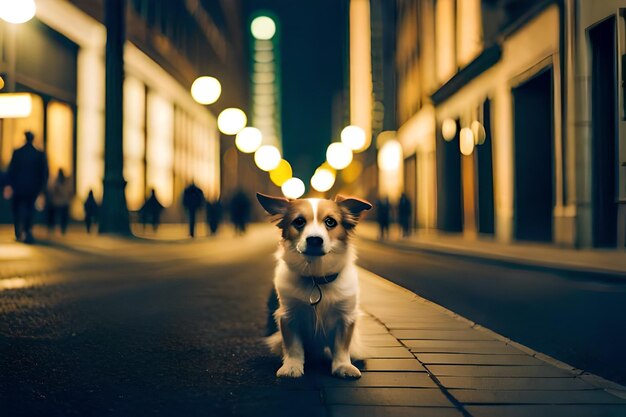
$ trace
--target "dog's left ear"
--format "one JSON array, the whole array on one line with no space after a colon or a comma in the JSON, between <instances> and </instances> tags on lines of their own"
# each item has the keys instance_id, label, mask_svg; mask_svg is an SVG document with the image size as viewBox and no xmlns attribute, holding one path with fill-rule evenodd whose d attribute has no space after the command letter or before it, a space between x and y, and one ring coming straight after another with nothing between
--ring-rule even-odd
<instances>
[{"instance_id":1,"label":"dog's left ear","mask_svg":"<svg viewBox=\"0 0 626 417\"><path fill-rule=\"evenodd\" d=\"M257 198L259 202L266 211L271 215L284 215L287 211L288 207L290 203L288 199L280 197L269 196L257 192Z\"/></svg>"},{"instance_id":2,"label":"dog's left ear","mask_svg":"<svg viewBox=\"0 0 626 417\"><path fill-rule=\"evenodd\" d=\"M349 229L355 227L358 222L360 216L363 211L371 209L372 205L368 202L364 200L352 197L346 197L338 194L335 198L335 202L343 209L347 212L348 216L344 215L344 226Z\"/></svg>"}]
</instances>

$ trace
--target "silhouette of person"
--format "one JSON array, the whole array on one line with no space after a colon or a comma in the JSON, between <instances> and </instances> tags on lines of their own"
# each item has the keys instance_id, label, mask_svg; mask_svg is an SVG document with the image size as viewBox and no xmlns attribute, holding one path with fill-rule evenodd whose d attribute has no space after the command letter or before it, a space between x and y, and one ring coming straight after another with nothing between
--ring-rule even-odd
<instances>
[{"instance_id":1,"label":"silhouette of person","mask_svg":"<svg viewBox=\"0 0 626 417\"><path fill-rule=\"evenodd\" d=\"M209 227L210 232L211 236L216 234L220 223L222 219L222 206L219 198L213 201L206 201L206 221Z\"/></svg>"},{"instance_id":2,"label":"silhouette of person","mask_svg":"<svg viewBox=\"0 0 626 417\"><path fill-rule=\"evenodd\" d=\"M87 233L90 233L92 223L94 222L97 217L99 206L95 199L94 195L92 190L90 190L88 195L83 205L85 218L84 217Z\"/></svg>"},{"instance_id":3,"label":"silhouette of person","mask_svg":"<svg viewBox=\"0 0 626 417\"><path fill-rule=\"evenodd\" d=\"M13 216L16 240L28 243L34 243L34 238L32 232L34 209L34 205L38 196L45 188L49 176L47 159L45 153L35 148L33 144L34 134L27 130L24 134L26 142L23 146L13 152L7 175L7 181L11 191Z\"/></svg>"},{"instance_id":4,"label":"silhouette of person","mask_svg":"<svg viewBox=\"0 0 626 417\"><path fill-rule=\"evenodd\" d=\"M236 234L241 234L245 233L247 224L249 221L251 208L251 204L250 200L243 190L236 191L231 200L230 209L231 215L231 219L235 227Z\"/></svg>"},{"instance_id":5,"label":"silhouette of person","mask_svg":"<svg viewBox=\"0 0 626 417\"><path fill-rule=\"evenodd\" d=\"M411 231L411 226L412 206L411 201L405 193L402 193L398 204L398 218L402 231L403 238L409 236Z\"/></svg>"},{"instance_id":6,"label":"silhouette of person","mask_svg":"<svg viewBox=\"0 0 626 417\"><path fill-rule=\"evenodd\" d=\"M51 233L54 230L57 214L59 218L59 222L62 234L66 233L69 216L69 208L74 194L71 180L67 177L62 169L59 169L56 179L51 185L48 190L46 204L48 229Z\"/></svg>"},{"instance_id":7,"label":"silhouette of person","mask_svg":"<svg viewBox=\"0 0 626 417\"><path fill-rule=\"evenodd\" d=\"M390 212L391 209L389 201L387 197L379 198L376 204L376 216L379 227L379 239L385 239L389 236Z\"/></svg>"},{"instance_id":8,"label":"silhouette of person","mask_svg":"<svg viewBox=\"0 0 626 417\"><path fill-rule=\"evenodd\" d=\"M186 210L188 214L189 228L189 234L192 239L195 235L196 211L200 209L205 200L204 195L201 189L196 186L193 181L188 187L186 187L183 193L183 205Z\"/></svg>"},{"instance_id":9,"label":"silhouette of person","mask_svg":"<svg viewBox=\"0 0 626 417\"><path fill-rule=\"evenodd\" d=\"M154 189L151 189L151 193L140 210L141 219L144 226L149 222L152 224L153 231L156 232L160 223L160 216L162 211L164 207L160 202L157 197Z\"/></svg>"}]
</instances>

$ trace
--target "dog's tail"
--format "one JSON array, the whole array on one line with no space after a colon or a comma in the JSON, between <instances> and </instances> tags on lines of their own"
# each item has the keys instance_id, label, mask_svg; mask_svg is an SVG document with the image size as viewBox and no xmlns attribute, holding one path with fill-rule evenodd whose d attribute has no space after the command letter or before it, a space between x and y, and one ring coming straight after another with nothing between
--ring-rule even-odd
<instances>
[{"instance_id":1,"label":"dog's tail","mask_svg":"<svg viewBox=\"0 0 626 417\"><path fill-rule=\"evenodd\" d=\"M268 337L265 338L265 343L269 348L272 353L278 356L282 356L282 337L279 330Z\"/></svg>"}]
</instances>

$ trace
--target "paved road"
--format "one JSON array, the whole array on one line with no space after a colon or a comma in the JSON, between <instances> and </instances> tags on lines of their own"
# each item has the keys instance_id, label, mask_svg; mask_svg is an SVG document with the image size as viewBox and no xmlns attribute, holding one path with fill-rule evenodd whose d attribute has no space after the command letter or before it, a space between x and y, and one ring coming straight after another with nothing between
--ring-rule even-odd
<instances>
[{"instance_id":1,"label":"paved road","mask_svg":"<svg viewBox=\"0 0 626 417\"><path fill-rule=\"evenodd\" d=\"M622 384L626 384L626 283L608 281L586 275L511 267L448 256L392 249L371 241L359 241L359 264L415 292L419 295L518 342L579 368L595 373Z\"/></svg>"},{"instance_id":2,"label":"paved road","mask_svg":"<svg viewBox=\"0 0 626 417\"><path fill-rule=\"evenodd\" d=\"M69 251L53 245L33 261L13 263L12 278L4 277L0 298L0 416L89 416L170 415L193 416L264 415L264 411L272 410L271 415L293 415L296 406L299 415L317 415L320 411L319 391L311 389L306 380L295 385L275 378L274 374L279 365L278 359L270 356L261 342L266 323L266 303L271 287L274 243L269 240L250 241L253 237L180 244L128 244L104 249L109 255L95 255Z\"/></svg>"}]
</instances>

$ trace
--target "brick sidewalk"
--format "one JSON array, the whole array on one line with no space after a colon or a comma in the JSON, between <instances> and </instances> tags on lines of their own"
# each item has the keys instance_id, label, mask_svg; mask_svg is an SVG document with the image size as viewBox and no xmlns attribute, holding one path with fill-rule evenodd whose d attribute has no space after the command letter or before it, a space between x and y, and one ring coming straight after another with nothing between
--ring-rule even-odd
<instances>
[{"instance_id":1,"label":"brick sidewalk","mask_svg":"<svg viewBox=\"0 0 626 417\"><path fill-rule=\"evenodd\" d=\"M573 368L498 335L365 270L361 270L361 306L366 315L363 321L364 339L367 345L372 346L371 358L365 361L363 377L356 381L344 381L322 376L323 398L333 416L475 416L479 417L496 416L516 417L521 416L586 416L626 416L626 388Z\"/></svg>"}]
</instances>

